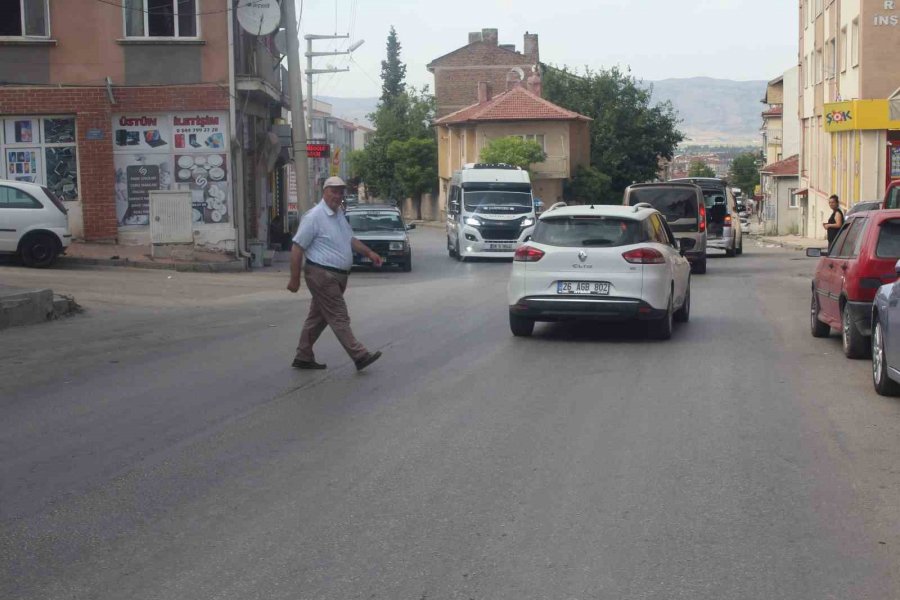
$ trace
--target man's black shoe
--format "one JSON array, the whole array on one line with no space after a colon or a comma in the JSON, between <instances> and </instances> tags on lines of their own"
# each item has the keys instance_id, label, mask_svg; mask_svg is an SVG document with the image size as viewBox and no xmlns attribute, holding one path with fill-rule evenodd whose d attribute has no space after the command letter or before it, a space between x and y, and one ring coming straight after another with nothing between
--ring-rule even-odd
<instances>
[{"instance_id":1,"label":"man's black shoe","mask_svg":"<svg viewBox=\"0 0 900 600\"><path fill-rule=\"evenodd\" d=\"M326 369L327 365L318 363L314 361L303 361L298 359L294 359L292 363L292 367L300 369L309 370L319 370Z\"/></svg>"},{"instance_id":2,"label":"man's black shoe","mask_svg":"<svg viewBox=\"0 0 900 600\"><path fill-rule=\"evenodd\" d=\"M357 370L360 371L364 369L373 363L381 357L381 353L379 350L374 353L370 353L366 356L358 361L355 362Z\"/></svg>"}]
</instances>

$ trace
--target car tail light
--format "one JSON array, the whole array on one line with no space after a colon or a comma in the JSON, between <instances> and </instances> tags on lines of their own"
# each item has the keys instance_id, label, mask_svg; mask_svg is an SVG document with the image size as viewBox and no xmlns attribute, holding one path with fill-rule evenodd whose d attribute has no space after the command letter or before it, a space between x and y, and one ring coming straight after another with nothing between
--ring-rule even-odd
<instances>
[{"instance_id":1,"label":"car tail light","mask_svg":"<svg viewBox=\"0 0 900 600\"><path fill-rule=\"evenodd\" d=\"M665 261L663 254L654 248L640 248L623 253L623 258L628 262L634 264L663 264Z\"/></svg>"},{"instance_id":2,"label":"car tail light","mask_svg":"<svg viewBox=\"0 0 900 600\"><path fill-rule=\"evenodd\" d=\"M726 214L724 220L724 225L727 226L731 226L732 224L732 217L730 214Z\"/></svg>"},{"instance_id":3,"label":"car tail light","mask_svg":"<svg viewBox=\"0 0 900 600\"><path fill-rule=\"evenodd\" d=\"M515 250L514 261L521 262L537 262L544 256L544 252L531 246L524 245Z\"/></svg>"},{"instance_id":4,"label":"car tail light","mask_svg":"<svg viewBox=\"0 0 900 600\"><path fill-rule=\"evenodd\" d=\"M700 205L699 230L701 233L706 231L707 224L706 221L707 217L707 213L705 203L701 202Z\"/></svg>"}]
</instances>

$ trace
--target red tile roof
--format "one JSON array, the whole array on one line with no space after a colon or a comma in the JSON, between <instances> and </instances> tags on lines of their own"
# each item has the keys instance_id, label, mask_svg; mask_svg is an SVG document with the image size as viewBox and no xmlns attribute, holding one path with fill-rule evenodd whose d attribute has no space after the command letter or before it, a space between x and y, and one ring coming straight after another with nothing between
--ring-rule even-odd
<instances>
[{"instance_id":1,"label":"red tile roof","mask_svg":"<svg viewBox=\"0 0 900 600\"><path fill-rule=\"evenodd\" d=\"M776 177L791 176L799 176L799 155L794 155L784 160L767 165L760 170L761 173L769 174Z\"/></svg>"},{"instance_id":2,"label":"red tile roof","mask_svg":"<svg viewBox=\"0 0 900 600\"><path fill-rule=\"evenodd\" d=\"M538 120L572 120L591 121L589 117L564 109L544 99L521 86L517 86L510 90L500 94L485 103L477 103L445 116L435 121L434 125L447 125L474 122L509 121Z\"/></svg>"},{"instance_id":3,"label":"red tile roof","mask_svg":"<svg viewBox=\"0 0 900 600\"><path fill-rule=\"evenodd\" d=\"M783 116L783 108L781 105L777 105L762 113L762 117L766 117Z\"/></svg>"}]
</instances>

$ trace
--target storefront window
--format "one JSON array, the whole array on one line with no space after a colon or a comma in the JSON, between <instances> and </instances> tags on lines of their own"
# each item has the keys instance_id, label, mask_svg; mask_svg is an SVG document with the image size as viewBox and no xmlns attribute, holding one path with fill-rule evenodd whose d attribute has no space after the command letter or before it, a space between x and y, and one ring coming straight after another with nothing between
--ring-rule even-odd
<instances>
[{"instance_id":1,"label":"storefront window","mask_svg":"<svg viewBox=\"0 0 900 600\"><path fill-rule=\"evenodd\" d=\"M191 192L194 225L230 223L230 166L227 125L227 113L181 113L158 115L135 114L114 116L112 122L117 218L120 226L147 226L149 222L150 192L157 190L182 190Z\"/></svg>"},{"instance_id":2,"label":"storefront window","mask_svg":"<svg viewBox=\"0 0 900 600\"><path fill-rule=\"evenodd\" d=\"M38 183L49 188L64 200L78 200L79 194L75 117L34 117L24 116L2 119L2 155L4 159L0 172L3 177L12 180Z\"/></svg>"}]
</instances>

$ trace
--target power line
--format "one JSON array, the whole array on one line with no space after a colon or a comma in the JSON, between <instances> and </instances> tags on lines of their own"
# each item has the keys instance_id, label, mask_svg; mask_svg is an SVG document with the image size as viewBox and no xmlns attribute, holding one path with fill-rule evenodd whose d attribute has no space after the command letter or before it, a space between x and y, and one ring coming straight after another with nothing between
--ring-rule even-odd
<instances>
[{"instance_id":1,"label":"power line","mask_svg":"<svg viewBox=\"0 0 900 600\"><path fill-rule=\"evenodd\" d=\"M95 0L96 2L107 5L134 12L140 12L145 14L162 15L168 16L167 7L162 7L152 11L147 9L125 6L126 5L110 0ZM224 10L205 11L197 12L192 12L189 14L196 15L219 14L230 12L234 9L230 7Z\"/></svg>"}]
</instances>

